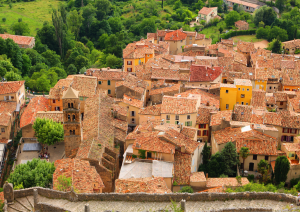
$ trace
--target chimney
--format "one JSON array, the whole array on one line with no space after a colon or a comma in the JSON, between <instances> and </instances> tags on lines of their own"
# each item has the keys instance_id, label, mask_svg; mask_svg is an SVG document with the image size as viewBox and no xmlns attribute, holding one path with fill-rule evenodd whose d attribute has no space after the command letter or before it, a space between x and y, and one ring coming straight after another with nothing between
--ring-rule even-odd
<instances>
[{"instance_id":1,"label":"chimney","mask_svg":"<svg viewBox=\"0 0 300 212\"><path fill-rule=\"evenodd\" d=\"M205 177L206 177L207 180L208 178L208 174L207 172Z\"/></svg>"}]
</instances>

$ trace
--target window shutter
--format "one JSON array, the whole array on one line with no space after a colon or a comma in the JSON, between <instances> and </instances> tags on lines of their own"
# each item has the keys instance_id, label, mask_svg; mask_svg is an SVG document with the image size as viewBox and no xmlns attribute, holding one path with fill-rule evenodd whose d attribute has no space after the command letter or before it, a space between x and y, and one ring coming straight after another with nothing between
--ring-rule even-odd
<instances>
[{"instance_id":1,"label":"window shutter","mask_svg":"<svg viewBox=\"0 0 300 212\"><path fill-rule=\"evenodd\" d=\"M282 128L282 132L284 133L284 128Z\"/></svg>"},{"instance_id":2,"label":"window shutter","mask_svg":"<svg viewBox=\"0 0 300 212\"><path fill-rule=\"evenodd\" d=\"M284 136L282 136L281 139L281 141L284 141Z\"/></svg>"}]
</instances>

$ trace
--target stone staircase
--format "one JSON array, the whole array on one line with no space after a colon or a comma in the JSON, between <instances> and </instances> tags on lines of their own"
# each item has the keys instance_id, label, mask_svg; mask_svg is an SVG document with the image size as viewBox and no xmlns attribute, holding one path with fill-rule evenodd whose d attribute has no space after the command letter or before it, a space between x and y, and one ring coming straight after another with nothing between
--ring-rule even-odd
<instances>
[{"instance_id":1,"label":"stone staircase","mask_svg":"<svg viewBox=\"0 0 300 212\"><path fill-rule=\"evenodd\" d=\"M9 204L8 207L8 212L29 212L33 211L33 196L27 196L25 197L16 199L14 203L15 204Z\"/></svg>"}]
</instances>

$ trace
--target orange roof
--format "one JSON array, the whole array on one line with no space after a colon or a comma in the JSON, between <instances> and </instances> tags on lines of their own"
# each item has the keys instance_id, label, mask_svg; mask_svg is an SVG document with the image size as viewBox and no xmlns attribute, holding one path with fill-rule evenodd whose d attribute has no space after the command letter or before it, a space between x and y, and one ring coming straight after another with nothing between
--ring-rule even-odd
<instances>
[{"instance_id":1,"label":"orange roof","mask_svg":"<svg viewBox=\"0 0 300 212\"><path fill-rule=\"evenodd\" d=\"M229 186L243 186L247 184L249 184L249 180L247 178L243 177L242 179L241 177L241 183L240 185L236 178L208 178L206 182L206 187L210 188L212 187Z\"/></svg>"},{"instance_id":2,"label":"orange roof","mask_svg":"<svg viewBox=\"0 0 300 212\"><path fill-rule=\"evenodd\" d=\"M177 151L175 152L174 163L174 176L173 180L179 185L189 185L190 183L191 170L192 158L190 154L185 154L179 151Z\"/></svg>"},{"instance_id":3,"label":"orange roof","mask_svg":"<svg viewBox=\"0 0 300 212\"><path fill-rule=\"evenodd\" d=\"M251 52L255 50L254 43L248 42L239 41L237 45L237 49L241 51L242 52Z\"/></svg>"},{"instance_id":4,"label":"orange roof","mask_svg":"<svg viewBox=\"0 0 300 212\"><path fill-rule=\"evenodd\" d=\"M193 172L191 176L190 177L190 182L197 182L206 181L206 178L204 172Z\"/></svg>"},{"instance_id":5,"label":"orange roof","mask_svg":"<svg viewBox=\"0 0 300 212\"><path fill-rule=\"evenodd\" d=\"M140 109L140 114L143 115L149 115L160 116L161 114L161 104L157 105L155 105L149 106L145 108Z\"/></svg>"},{"instance_id":6,"label":"orange roof","mask_svg":"<svg viewBox=\"0 0 300 212\"><path fill-rule=\"evenodd\" d=\"M222 120L229 121L233 120L232 119L232 111L230 110L225 110L223 111L219 111L215 114L211 116L210 126L220 125L222 122Z\"/></svg>"},{"instance_id":7,"label":"orange roof","mask_svg":"<svg viewBox=\"0 0 300 212\"><path fill-rule=\"evenodd\" d=\"M278 155L276 145L276 140L275 138L273 139L266 140L254 139L245 139L237 140L236 143L236 148L238 153L242 146L243 147L248 147L250 152L250 154L261 155Z\"/></svg>"},{"instance_id":8,"label":"orange roof","mask_svg":"<svg viewBox=\"0 0 300 212\"><path fill-rule=\"evenodd\" d=\"M43 118L47 119L50 119L56 122L62 123L63 121L63 111L39 111L38 113L37 111L36 117L38 118L45 119Z\"/></svg>"},{"instance_id":9,"label":"orange roof","mask_svg":"<svg viewBox=\"0 0 300 212\"><path fill-rule=\"evenodd\" d=\"M136 99L132 97L128 96L125 94L124 94L123 98L123 102L130 105L138 108L142 108L143 106L143 101Z\"/></svg>"},{"instance_id":10,"label":"orange roof","mask_svg":"<svg viewBox=\"0 0 300 212\"><path fill-rule=\"evenodd\" d=\"M0 94L7 94L16 93L21 87L22 86L24 85L25 81L11 81L7 82L1 82L0 85Z\"/></svg>"},{"instance_id":11,"label":"orange roof","mask_svg":"<svg viewBox=\"0 0 300 212\"><path fill-rule=\"evenodd\" d=\"M88 76L93 76L98 78L98 80L114 80L119 81L124 80L125 76L129 73L125 72L124 72L120 69L102 69L98 69L90 68L92 69L88 69L86 72Z\"/></svg>"},{"instance_id":12,"label":"orange roof","mask_svg":"<svg viewBox=\"0 0 300 212\"><path fill-rule=\"evenodd\" d=\"M208 7L203 7L198 13L198 14L209 15L213 10L217 8L218 7L206 8Z\"/></svg>"},{"instance_id":13,"label":"orange roof","mask_svg":"<svg viewBox=\"0 0 300 212\"><path fill-rule=\"evenodd\" d=\"M167 96L163 96L161 111L162 114L170 113L175 114L185 114L196 113L198 108L197 107L198 98L189 98L179 97Z\"/></svg>"},{"instance_id":14,"label":"orange roof","mask_svg":"<svg viewBox=\"0 0 300 212\"><path fill-rule=\"evenodd\" d=\"M15 111L17 106L17 102L10 102L0 101L0 126L8 126L10 123L10 121L14 121L12 119L14 111Z\"/></svg>"},{"instance_id":15,"label":"orange roof","mask_svg":"<svg viewBox=\"0 0 300 212\"><path fill-rule=\"evenodd\" d=\"M22 45L29 45L32 41L32 40L36 39L34 37L24 36L15 35L5 34L0 34L0 38L1 37L4 39L10 38L11 39L17 44Z\"/></svg>"},{"instance_id":16,"label":"orange roof","mask_svg":"<svg viewBox=\"0 0 300 212\"><path fill-rule=\"evenodd\" d=\"M91 97L95 95L96 91L97 83L97 79L96 77L80 76L74 76L74 79L72 84L72 88L79 92L79 96L82 97Z\"/></svg>"},{"instance_id":17,"label":"orange roof","mask_svg":"<svg viewBox=\"0 0 300 212\"><path fill-rule=\"evenodd\" d=\"M238 26L249 25L246 21L240 20L234 23L236 24L234 25Z\"/></svg>"},{"instance_id":18,"label":"orange roof","mask_svg":"<svg viewBox=\"0 0 300 212\"><path fill-rule=\"evenodd\" d=\"M46 108L47 112L50 108L48 99L44 97L40 96L41 97L36 97L30 100L29 104L28 105L22 115L20 121L20 128L22 128L30 124L33 124L36 118L36 116L37 112L41 111L45 111Z\"/></svg>"},{"instance_id":19,"label":"orange roof","mask_svg":"<svg viewBox=\"0 0 300 212\"><path fill-rule=\"evenodd\" d=\"M156 177L150 178L152 177L149 177L145 178L137 178L121 179L117 179L115 182L115 192L118 193L135 193L139 192L152 193L158 193L162 194L167 193L172 193L172 191L167 187L166 183L163 178L164 177Z\"/></svg>"},{"instance_id":20,"label":"orange roof","mask_svg":"<svg viewBox=\"0 0 300 212\"><path fill-rule=\"evenodd\" d=\"M67 158L67 159L56 160L54 164L56 168L56 169L53 175L53 188L54 190L58 190L58 177L63 175L68 178L70 177L72 182L72 184L75 190L78 190L79 193L94 193L95 191L99 191L100 189L105 187L100 176L97 172L94 166L91 166L88 161L84 160L74 159Z\"/></svg>"},{"instance_id":21,"label":"orange roof","mask_svg":"<svg viewBox=\"0 0 300 212\"><path fill-rule=\"evenodd\" d=\"M282 145L288 150L286 151L293 152L300 151L300 144L298 143L282 143Z\"/></svg>"},{"instance_id":22,"label":"orange roof","mask_svg":"<svg viewBox=\"0 0 300 212\"><path fill-rule=\"evenodd\" d=\"M183 32L181 31L183 30L175 30L175 31L167 33L165 36L165 40L168 41L174 41L185 40L187 36L187 34Z\"/></svg>"}]
</instances>

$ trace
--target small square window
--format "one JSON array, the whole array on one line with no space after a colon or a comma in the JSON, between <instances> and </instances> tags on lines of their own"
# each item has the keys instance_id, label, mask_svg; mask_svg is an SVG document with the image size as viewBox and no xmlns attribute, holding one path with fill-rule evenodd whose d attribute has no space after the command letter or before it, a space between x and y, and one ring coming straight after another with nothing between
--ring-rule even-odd
<instances>
[{"instance_id":1,"label":"small square window","mask_svg":"<svg viewBox=\"0 0 300 212\"><path fill-rule=\"evenodd\" d=\"M187 115L187 119L190 119L190 115Z\"/></svg>"},{"instance_id":2,"label":"small square window","mask_svg":"<svg viewBox=\"0 0 300 212\"><path fill-rule=\"evenodd\" d=\"M245 104L248 105L248 103Z\"/></svg>"},{"instance_id":3,"label":"small square window","mask_svg":"<svg viewBox=\"0 0 300 212\"><path fill-rule=\"evenodd\" d=\"M226 90L226 93L229 93L229 90Z\"/></svg>"},{"instance_id":4,"label":"small square window","mask_svg":"<svg viewBox=\"0 0 300 212\"><path fill-rule=\"evenodd\" d=\"M269 160L269 156L265 156L265 160L268 161Z\"/></svg>"},{"instance_id":5,"label":"small square window","mask_svg":"<svg viewBox=\"0 0 300 212\"><path fill-rule=\"evenodd\" d=\"M257 155L253 155L253 160L257 160Z\"/></svg>"},{"instance_id":6,"label":"small square window","mask_svg":"<svg viewBox=\"0 0 300 212\"><path fill-rule=\"evenodd\" d=\"M170 120L170 115L166 115L166 120Z\"/></svg>"},{"instance_id":7,"label":"small square window","mask_svg":"<svg viewBox=\"0 0 300 212\"><path fill-rule=\"evenodd\" d=\"M242 88L242 92L243 91L246 89Z\"/></svg>"},{"instance_id":8,"label":"small square window","mask_svg":"<svg viewBox=\"0 0 300 212\"><path fill-rule=\"evenodd\" d=\"M175 120L179 120L179 115L176 115L175 118Z\"/></svg>"},{"instance_id":9,"label":"small square window","mask_svg":"<svg viewBox=\"0 0 300 212\"><path fill-rule=\"evenodd\" d=\"M240 90L240 88L237 89Z\"/></svg>"},{"instance_id":10,"label":"small square window","mask_svg":"<svg viewBox=\"0 0 300 212\"><path fill-rule=\"evenodd\" d=\"M242 105L244 105L244 102L241 102Z\"/></svg>"},{"instance_id":11,"label":"small square window","mask_svg":"<svg viewBox=\"0 0 300 212\"><path fill-rule=\"evenodd\" d=\"M107 85L111 85L111 81L109 79L107 82Z\"/></svg>"},{"instance_id":12,"label":"small square window","mask_svg":"<svg viewBox=\"0 0 300 212\"><path fill-rule=\"evenodd\" d=\"M111 94L111 90L109 88L108 90L108 94Z\"/></svg>"},{"instance_id":13,"label":"small square window","mask_svg":"<svg viewBox=\"0 0 300 212\"><path fill-rule=\"evenodd\" d=\"M98 83L100 86L102 82L100 81L98 81Z\"/></svg>"},{"instance_id":14,"label":"small square window","mask_svg":"<svg viewBox=\"0 0 300 212\"><path fill-rule=\"evenodd\" d=\"M179 121L175 121L175 124L178 125L179 123Z\"/></svg>"},{"instance_id":15,"label":"small square window","mask_svg":"<svg viewBox=\"0 0 300 212\"><path fill-rule=\"evenodd\" d=\"M229 104L226 104L226 109L229 109Z\"/></svg>"},{"instance_id":16,"label":"small square window","mask_svg":"<svg viewBox=\"0 0 300 212\"><path fill-rule=\"evenodd\" d=\"M241 98L245 98L245 94L241 94Z\"/></svg>"},{"instance_id":17,"label":"small square window","mask_svg":"<svg viewBox=\"0 0 300 212\"><path fill-rule=\"evenodd\" d=\"M5 128L1 128L1 132L4 133L5 132Z\"/></svg>"},{"instance_id":18,"label":"small square window","mask_svg":"<svg viewBox=\"0 0 300 212\"><path fill-rule=\"evenodd\" d=\"M247 91L249 91L249 88L247 88Z\"/></svg>"}]
</instances>

